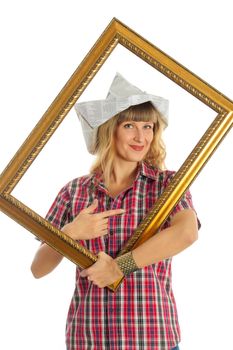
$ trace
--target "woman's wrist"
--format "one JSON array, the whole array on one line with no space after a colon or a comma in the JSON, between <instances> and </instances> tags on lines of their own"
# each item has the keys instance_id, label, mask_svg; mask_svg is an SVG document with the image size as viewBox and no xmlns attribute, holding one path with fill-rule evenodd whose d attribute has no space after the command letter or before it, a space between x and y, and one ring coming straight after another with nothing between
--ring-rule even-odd
<instances>
[{"instance_id":1,"label":"woman's wrist","mask_svg":"<svg viewBox=\"0 0 233 350\"><path fill-rule=\"evenodd\" d=\"M129 274L138 270L139 270L139 268L136 263L133 257L132 251L129 252L123 255L118 257L115 259L118 266L122 272L125 276L129 275Z\"/></svg>"},{"instance_id":2,"label":"woman's wrist","mask_svg":"<svg viewBox=\"0 0 233 350\"><path fill-rule=\"evenodd\" d=\"M68 236L73 239L76 240L77 238L78 237L74 237L74 232L72 222L69 223L64 226L63 225L62 232L63 232Z\"/></svg>"}]
</instances>

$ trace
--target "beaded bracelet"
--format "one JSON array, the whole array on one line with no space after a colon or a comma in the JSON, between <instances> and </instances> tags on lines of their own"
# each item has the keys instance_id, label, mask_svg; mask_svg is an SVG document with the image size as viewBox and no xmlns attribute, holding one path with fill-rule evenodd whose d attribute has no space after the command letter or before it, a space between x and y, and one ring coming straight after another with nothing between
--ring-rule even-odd
<instances>
[{"instance_id":1,"label":"beaded bracelet","mask_svg":"<svg viewBox=\"0 0 233 350\"><path fill-rule=\"evenodd\" d=\"M116 258L116 262L120 269L123 273L126 276L133 272L139 270L138 266L137 266L132 254L131 250L130 252L127 253L123 255Z\"/></svg>"}]
</instances>

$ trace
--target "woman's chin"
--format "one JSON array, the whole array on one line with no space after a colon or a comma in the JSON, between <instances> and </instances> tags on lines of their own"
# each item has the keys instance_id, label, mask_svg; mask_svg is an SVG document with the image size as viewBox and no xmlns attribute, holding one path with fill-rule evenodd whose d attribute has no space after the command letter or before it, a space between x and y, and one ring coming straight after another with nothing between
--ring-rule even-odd
<instances>
[{"instance_id":1,"label":"woman's chin","mask_svg":"<svg viewBox=\"0 0 233 350\"><path fill-rule=\"evenodd\" d=\"M144 158L143 156L135 155L133 156L128 156L124 158L126 161L131 162L137 163L142 161Z\"/></svg>"}]
</instances>

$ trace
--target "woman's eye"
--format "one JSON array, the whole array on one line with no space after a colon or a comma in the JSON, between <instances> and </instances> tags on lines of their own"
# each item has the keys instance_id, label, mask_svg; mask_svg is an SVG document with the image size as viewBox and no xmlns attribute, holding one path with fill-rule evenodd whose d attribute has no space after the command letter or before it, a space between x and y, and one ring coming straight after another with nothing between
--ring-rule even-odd
<instances>
[{"instance_id":1,"label":"woman's eye","mask_svg":"<svg viewBox=\"0 0 233 350\"><path fill-rule=\"evenodd\" d=\"M124 123L124 128L127 128L125 129L129 128L133 128L133 125L129 123L125 124Z\"/></svg>"},{"instance_id":2,"label":"woman's eye","mask_svg":"<svg viewBox=\"0 0 233 350\"><path fill-rule=\"evenodd\" d=\"M153 129L153 125L149 124L147 124L143 127L146 129Z\"/></svg>"},{"instance_id":3,"label":"woman's eye","mask_svg":"<svg viewBox=\"0 0 233 350\"><path fill-rule=\"evenodd\" d=\"M122 126L126 129L130 129L134 128L134 125L131 123L127 123ZM153 129L153 124L147 124L143 125L144 130L145 129L149 129L147 130L152 129Z\"/></svg>"}]
</instances>

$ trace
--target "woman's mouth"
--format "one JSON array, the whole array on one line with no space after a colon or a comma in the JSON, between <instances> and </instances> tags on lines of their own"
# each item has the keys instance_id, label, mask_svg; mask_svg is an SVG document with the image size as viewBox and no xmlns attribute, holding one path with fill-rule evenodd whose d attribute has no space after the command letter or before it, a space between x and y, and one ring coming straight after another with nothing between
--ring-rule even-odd
<instances>
[{"instance_id":1,"label":"woman's mouth","mask_svg":"<svg viewBox=\"0 0 233 350\"><path fill-rule=\"evenodd\" d=\"M142 151L144 147L145 146L131 145L130 146L131 148L136 151Z\"/></svg>"}]
</instances>

